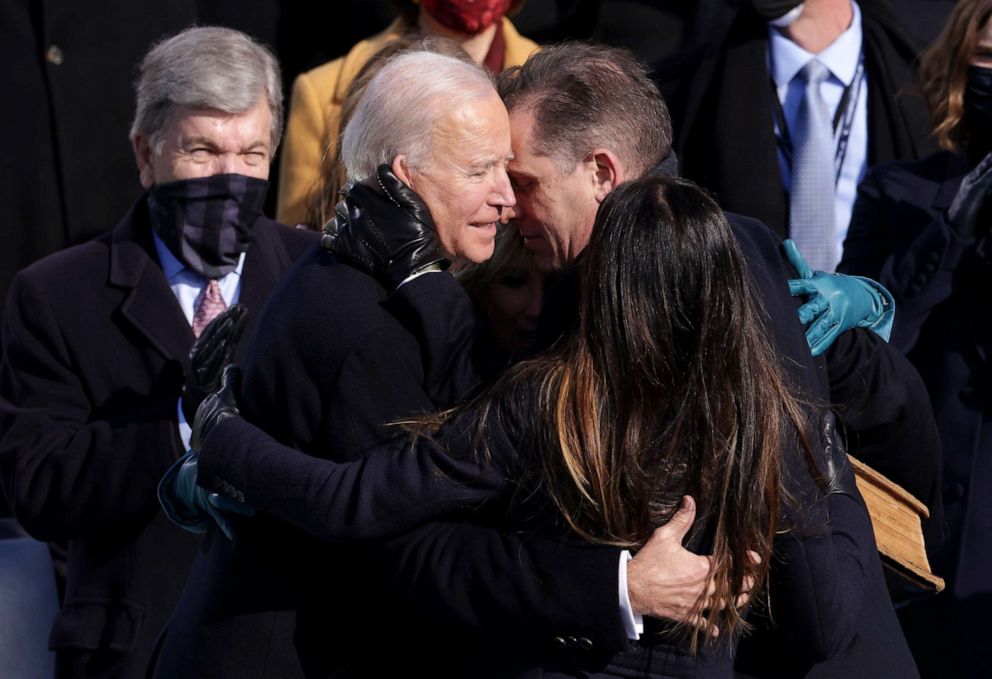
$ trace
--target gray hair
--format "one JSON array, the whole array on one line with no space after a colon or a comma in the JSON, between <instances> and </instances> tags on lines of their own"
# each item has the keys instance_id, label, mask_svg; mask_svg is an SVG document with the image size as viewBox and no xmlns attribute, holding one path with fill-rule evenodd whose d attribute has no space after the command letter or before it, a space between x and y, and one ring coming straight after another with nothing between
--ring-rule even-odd
<instances>
[{"instance_id":1,"label":"gray hair","mask_svg":"<svg viewBox=\"0 0 992 679\"><path fill-rule=\"evenodd\" d=\"M278 145L282 131L282 84L277 60L267 48L240 31L218 27L192 27L155 45L141 62L139 77L135 84L137 102L135 118L130 131L131 140L140 134L148 138L153 147L161 144L161 135L174 108L180 105L197 109L213 109L232 114L244 113L256 105L260 96L265 95L272 113L271 142L273 152Z\"/></svg>"},{"instance_id":2,"label":"gray hair","mask_svg":"<svg viewBox=\"0 0 992 679\"><path fill-rule=\"evenodd\" d=\"M498 88L508 110L530 111L533 115L534 153L552 158L562 173L570 173L578 162L596 147L607 148L615 153L634 176L639 176L672 153L672 123L667 107L645 64L626 49L576 42L547 47L534 54L521 66L509 68L498 77Z\"/></svg>"},{"instance_id":3,"label":"gray hair","mask_svg":"<svg viewBox=\"0 0 992 679\"><path fill-rule=\"evenodd\" d=\"M397 155L405 155L410 166L414 168L424 167L429 161L433 148L435 127L447 113L469 103L497 95L493 81L487 72L472 62L428 50L420 49L400 53L391 59L371 81L342 134L341 155L349 180L353 182L360 182L374 176L379 165L390 164Z\"/></svg>"}]
</instances>

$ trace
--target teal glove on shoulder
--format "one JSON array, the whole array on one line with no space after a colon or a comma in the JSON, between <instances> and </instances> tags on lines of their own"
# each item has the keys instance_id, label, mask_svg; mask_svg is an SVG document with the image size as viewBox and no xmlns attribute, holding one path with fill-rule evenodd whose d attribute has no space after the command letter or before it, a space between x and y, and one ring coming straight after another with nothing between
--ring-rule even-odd
<instances>
[{"instance_id":1,"label":"teal glove on shoulder","mask_svg":"<svg viewBox=\"0 0 992 679\"><path fill-rule=\"evenodd\" d=\"M198 460L195 451L188 451L185 455L174 463L159 482L158 489L158 498L164 512L171 522L184 529L196 533L206 533L212 519L229 540L234 540L234 529L230 515L253 516L255 511L246 505L200 487L197 483Z\"/></svg>"},{"instance_id":2,"label":"teal glove on shoulder","mask_svg":"<svg viewBox=\"0 0 992 679\"><path fill-rule=\"evenodd\" d=\"M814 357L824 353L841 333L856 327L870 329L888 342L894 318L895 306L893 297L885 287L871 279L859 277L813 271L806 262L792 240L786 240L783 245L788 259L799 274L799 278L788 281L790 292L793 296L807 296L807 301L798 310L800 322L806 327L806 338Z\"/></svg>"}]
</instances>

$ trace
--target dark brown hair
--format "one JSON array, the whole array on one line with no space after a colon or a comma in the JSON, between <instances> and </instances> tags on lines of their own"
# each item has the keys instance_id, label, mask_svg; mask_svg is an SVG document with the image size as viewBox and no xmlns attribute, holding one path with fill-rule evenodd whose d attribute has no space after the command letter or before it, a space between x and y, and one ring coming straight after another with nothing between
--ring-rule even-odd
<instances>
[{"instance_id":1,"label":"dark brown hair","mask_svg":"<svg viewBox=\"0 0 992 679\"><path fill-rule=\"evenodd\" d=\"M672 148L672 125L667 106L644 64L627 49L575 42L570 42L544 48L531 56L523 65L508 68L497 78L497 86L509 112L526 109L534 115L533 137L538 143L535 153L553 158L563 172L568 172L594 148L603 147L615 152L633 176L638 176L668 155Z\"/></svg>"},{"instance_id":2,"label":"dark brown hair","mask_svg":"<svg viewBox=\"0 0 992 679\"><path fill-rule=\"evenodd\" d=\"M951 151L956 151L967 142L969 136L965 118L964 97L967 68L975 54L981 31L992 14L992 0L961 0L956 6L941 34L921 58L920 73L921 88L928 104L935 135L941 147Z\"/></svg>"},{"instance_id":3,"label":"dark brown hair","mask_svg":"<svg viewBox=\"0 0 992 679\"><path fill-rule=\"evenodd\" d=\"M753 598L766 586L781 492L781 449L801 439L806 429L798 401L789 391L761 322L763 311L751 287L741 252L721 210L709 196L686 179L652 176L619 186L602 204L582 265L582 298L579 331L545 354L514 366L469 406L479 419L479 440L487 441L483 424L494 416L507 423L524 422L541 462L536 487L546 494L571 528L586 540L631 548L642 546L654 529L670 520L685 494L697 499L698 523L711 537L715 601L734 602L754 577ZM720 638L729 643L746 622L732 603L707 615L707 638L718 627ZM761 556L760 564L749 559L749 550ZM537 398L519 398L524 391ZM693 649L701 637L692 635ZM695 612L702 614L702 597Z\"/></svg>"}]
</instances>

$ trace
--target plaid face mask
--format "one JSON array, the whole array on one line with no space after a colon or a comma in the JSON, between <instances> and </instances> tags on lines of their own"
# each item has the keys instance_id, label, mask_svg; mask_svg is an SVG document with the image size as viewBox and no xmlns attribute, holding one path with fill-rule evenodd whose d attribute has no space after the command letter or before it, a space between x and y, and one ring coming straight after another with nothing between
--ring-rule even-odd
<instances>
[{"instance_id":1,"label":"plaid face mask","mask_svg":"<svg viewBox=\"0 0 992 679\"><path fill-rule=\"evenodd\" d=\"M151 187L149 201L152 226L167 248L189 268L207 278L220 278L234 270L241 253L249 249L255 223L260 216L269 185L268 181L236 174L222 174L208 177L177 181Z\"/></svg>"}]
</instances>

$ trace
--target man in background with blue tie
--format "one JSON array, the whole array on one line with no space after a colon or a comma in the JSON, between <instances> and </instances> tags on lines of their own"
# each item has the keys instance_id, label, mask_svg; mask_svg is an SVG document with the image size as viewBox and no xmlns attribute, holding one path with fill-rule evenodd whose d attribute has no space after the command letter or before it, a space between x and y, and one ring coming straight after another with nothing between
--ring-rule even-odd
<instances>
[{"instance_id":1,"label":"man in background with blue tie","mask_svg":"<svg viewBox=\"0 0 992 679\"><path fill-rule=\"evenodd\" d=\"M891 160L918 158L934 149L924 100L914 93L916 59L929 37L926 23L937 31L953 3L916 0L749 0L732 9L704 1L697 10L706 20L695 43L698 61L681 71L686 77L674 86L673 113L682 173L714 191L725 209L759 219L783 236L793 238L813 268L832 272L839 260L858 184L868 166ZM686 49L682 59L692 59L693 49Z\"/></svg>"},{"instance_id":2,"label":"man in background with blue tie","mask_svg":"<svg viewBox=\"0 0 992 679\"><path fill-rule=\"evenodd\" d=\"M188 446L188 414L195 411L197 388L209 387L210 376L190 365L189 352L196 338L209 342L211 321L236 302L248 310L247 333L278 278L317 236L278 224L261 215L270 164L282 131L282 92L278 64L270 52L239 31L193 27L153 47L141 65L131 137L144 194L110 234L47 257L17 274L11 290L2 334L4 361L0 374L0 478L19 522L37 539L69 541L65 599L50 636L60 677L143 677L153 646L178 596L198 542L196 537L174 527L161 515L154 495L159 477ZM226 318L231 325L241 324L239 313Z\"/></svg>"}]
</instances>

